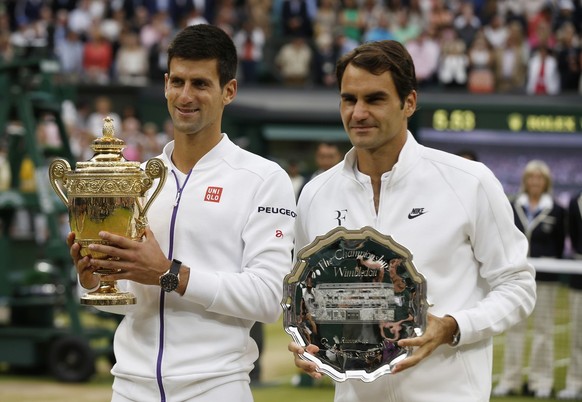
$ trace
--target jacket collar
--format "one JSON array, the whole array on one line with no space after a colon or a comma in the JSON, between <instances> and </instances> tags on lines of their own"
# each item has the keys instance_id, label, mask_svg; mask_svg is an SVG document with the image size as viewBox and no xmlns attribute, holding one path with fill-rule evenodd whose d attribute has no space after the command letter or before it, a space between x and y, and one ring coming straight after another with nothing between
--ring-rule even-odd
<instances>
[{"instance_id":1,"label":"jacket collar","mask_svg":"<svg viewBox=\"0 0 582 402\"><path fill-rule=\"evenodd\" d=\"M238 146L231 141L226 133L223 133L220 142L201 158L195 166L194 169L201 169L216 164L232 151L232 150ZM164 146L161 157L171 169L177 169L171 160L171 156L176 142L173 140Z\"/></svg>"},{"instance_id":2,"label":"jacket collar","mask_svg":"<svg viewBox=\"0 0 582 402\"><path fill-rule=\"evenodd\" d=\"M407 139L399 155L397 163L394 166L391 171L391 182L395 183L403 178L416 164L420 158L423 151L424 147L418 143L410 131L407 131ZM351 148L346 154L344 158L343 174L356 179L355 173L357 166L357 158L355 148Z\"/></svg>"}]
</instances>

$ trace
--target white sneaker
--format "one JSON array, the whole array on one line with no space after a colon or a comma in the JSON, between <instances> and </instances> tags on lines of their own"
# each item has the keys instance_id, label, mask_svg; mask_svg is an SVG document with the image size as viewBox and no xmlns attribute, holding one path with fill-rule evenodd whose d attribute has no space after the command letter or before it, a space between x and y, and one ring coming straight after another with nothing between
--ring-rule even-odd
<instances>
[{"instance_id":1,"label":"white sneaker","mask_svg":"<svg viewBox=\"0 0 582 402\"><path fill-rule=\"evenodd\" d=\"M519 392L515 390L504 384L499 384L493 389L492 394L492 396L497 397L506 397L506 396L519 394Z\"/></svg>"},{"instance_id":2,"label":"white sneaker","mask_svg":"<svg viewBox=\"0 0 582 402\"><path fill-rule=\"evenodd\" d=\"M537 390L536 389L534 396L537 399L548 399L550 398L552 393L551 390L551 389L542 388Z\"/></svg>"},{"instance_id":3,"label":"white sneaker","mask_svg":"<svg viewBox=\"0 0 582 402\"><path fill-rule=\"evenodd\" d=\"M568 388L561 390L557 395L557 399L562 400L582 400L582 391L577 391L573 389L566 389Z\"/></svg>"}]
</instances>

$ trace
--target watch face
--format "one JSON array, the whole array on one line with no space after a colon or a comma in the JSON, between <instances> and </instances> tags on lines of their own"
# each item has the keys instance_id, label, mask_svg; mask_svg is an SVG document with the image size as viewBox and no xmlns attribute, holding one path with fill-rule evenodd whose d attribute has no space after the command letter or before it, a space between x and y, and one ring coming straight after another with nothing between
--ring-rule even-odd
<instances>
[{"instance_id":1,"label":"watch face","mask_svg":"<svg viewBox=\"0 0 582 402\"><path fill-rule=\"evenodd\" d=\"M161 286L166 292L170 292L174 290L178 287L179 283L179 277L176 275L171 273L167 273L161 277L160 282Z\"/></svg>"}]
</instances>

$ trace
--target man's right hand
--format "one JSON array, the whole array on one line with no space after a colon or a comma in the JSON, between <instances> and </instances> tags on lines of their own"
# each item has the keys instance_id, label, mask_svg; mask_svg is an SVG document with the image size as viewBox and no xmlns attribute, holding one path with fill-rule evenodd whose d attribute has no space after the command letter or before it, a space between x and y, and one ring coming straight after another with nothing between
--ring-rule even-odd
<instances>
[{"instance_id":1,"label":"man's right hand","mask_svg":"<svg viewBox=\"0 0 582 402\"><path fill-rule=\"evenodd\" d=\"M67 237L67 243L70 249L70 254L78 274L81 286L86 289L93 289L99 285L99 276L94 273L97 268L93 267L89 264L90 258L89 256L81 257L80 253L81 247L79 244L74 242L75 238L75 232L70 232Z\"/></svg>"},{"instance_id":2,"label":"man's right hand","mask_svg":"<svg viewBox=\"0 0 582 402\"><path fill-rule=\"evenodd\" d=\"M288 346L288 350L294 354L294 361L296 366L301 369L315 379L320 379L323 375L317 371L317 365L313 362L302 359L298 356L302 354L306 351L311 354L315 354L320 350L316 345L310 344L304 348L295 342L291 342Z\"/></svg>"}]
</instances>

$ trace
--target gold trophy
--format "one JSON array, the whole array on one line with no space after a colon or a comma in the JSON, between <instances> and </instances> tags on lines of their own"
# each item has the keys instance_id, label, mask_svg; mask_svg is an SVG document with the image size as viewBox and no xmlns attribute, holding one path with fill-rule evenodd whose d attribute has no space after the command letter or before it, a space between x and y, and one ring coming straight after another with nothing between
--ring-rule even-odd
<instances>
[{"instance_id":1,"label":"gold trophy","mask_svg":"<svg viewBox=\"0 0 582 402\"><path fill-rule=\"evenodd\" d=\"M97 235L102 230L130 238L136 241L141 241L147 225L147 210L162 188L166 179L166 167L160 158L152 158L146 162L145 171L141 169L139 161L127 161L122 154L126 142L115 137L113 119L108 117L104 119L103 136L94 140L91 147L95 154L91 160L77 163L77 171L72 171L68 161L61 159L54 160L49 167L50 182L55 192L68 208L70 229L75 233L75 241L81 245L80 255L84 257L90 254L94 258L103 259L114 258L101 253L92 252L86 247L92 243L109 244ZM81 297L81 304L90 305L124 305L137 303L133 293L119 291L115 281L105 281L101 280L97 290L88 293ZM145 194L152 186L155 179L159 179L158 185L144 206ZM109 269L100 269L96 274L105 275L112 273Z\"/></svg>"}]
</instances>

